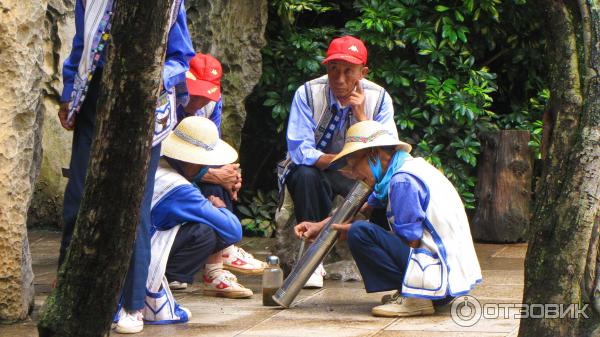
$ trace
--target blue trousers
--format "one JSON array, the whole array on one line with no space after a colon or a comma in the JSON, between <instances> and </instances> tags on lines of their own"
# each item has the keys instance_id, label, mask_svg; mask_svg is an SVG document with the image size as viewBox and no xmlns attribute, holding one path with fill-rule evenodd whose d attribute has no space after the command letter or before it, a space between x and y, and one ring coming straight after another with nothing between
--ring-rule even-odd
<instances>
[{"instance_id":1,"label":"blue trousers","mask_svg":"<svg viewBox=\"0 0 600 337\"><path fill-rule=\"evenodd\" d=\"M209 256L223 249L227 246L209 225L198 223L184 223L178 231L169 255L165 274L169 282L176 281L189 283L193 282L194 276L205 264Z\"/></svg>"},{"instance_id":2,"label":"blue trousers","mask_svg":"<svg viewBox=\"0 0 600 337\"><path fill-rule=\"evenodd\" d=\"M63 213L64 225L59 258L59 267L63 262L70 244L83 194L85 179L89 162L92 142L95 130L96 108L102 72L98 69L90 84L86 98L77 116L73 136L71 158L69 168L69 178L64 197ZM145 187L143 201L141 207L141 219L137 229L133 252L122 295L123 303L126 310L132 311L144 308L145 287L150 259L150 243L149 232L151 223L150 210L154 184L154 178L160 156L160 145L152 149Z\"/></svg>"},{"instance_id":3,"label":"blue trousers","mask_svg":"<svg viewBox=\"0 0 600 337\"><path fill-rule=\"evenodd\" d=\"M357 221L352 224L348 233L347 240L348 245L363 278L365 286L367 292L377 292L401 289L404 276L408 263L410 248L396 235L375 224L365 221Z\"/></svg>"},{"instance_id":4,"label":"blue trousers","mask_svg":"<svg viewBox=\"0 0 600 337\"><path fill-rule=\"evenodd\" d=\"M380 226L366 221L358 221L353 223L348 233L347 242L349 247L363 278L365 286L367 292L377 292L393 290L401 290L404 276L408 263L410 247L395 234L384 229ZM435 306L441 306L449 303L455 298L449 295L445 298L432 301Z\"/></svg>"}]
</instances>

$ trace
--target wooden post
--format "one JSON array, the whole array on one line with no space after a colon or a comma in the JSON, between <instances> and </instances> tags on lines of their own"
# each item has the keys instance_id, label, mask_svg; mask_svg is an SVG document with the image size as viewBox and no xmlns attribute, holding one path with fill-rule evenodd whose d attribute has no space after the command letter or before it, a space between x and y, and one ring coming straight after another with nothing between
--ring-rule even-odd
<instances>
[{"instance_id":1,"label":"wooden post","mask_svg":"<svg viewBox=\"0 0 600 337\"><path fill-rule=\"evenodd\" d=\"M530 136L528 131L510 130L485 133L481 138L483 149L479 162L478 181L476 192L478 203L472 223L472 232L474 239L483 241L502 242L517 242L525 240L530 218L530 202L532 171L531 155L528 146Z\"/></svg>"}]
</instances>

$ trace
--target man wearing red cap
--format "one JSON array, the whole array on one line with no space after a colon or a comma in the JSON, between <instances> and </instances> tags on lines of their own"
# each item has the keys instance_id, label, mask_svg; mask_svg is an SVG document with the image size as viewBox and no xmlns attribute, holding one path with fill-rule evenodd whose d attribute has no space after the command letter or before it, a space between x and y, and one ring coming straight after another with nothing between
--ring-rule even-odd
<instances>
[{"instance_id":1,"label":"man wearing red cap","mask_svg":"<svg viewBox=\"0 0 600 337\"><path fill-rule=\"evenodd\" d=\"M368 72L367 61L367 50L362 41L352 36L345 36L332 40L323 63L328 74L308 82L297 89L291 106L287 132L288 155L285 161L279 165L279 181L281 191L286 188L293 202L297 222L308 221L314 222L326 218L331 210L333 196L338 195L346 196L353 182L336 171L346 163L329 167L332 160L342 149L345 141L346 132L351 125L364 120L374 120L380 122L391 132L397 136L392 100L384 88L364 78ZM321 288L323 283L324 270L321 265L307 282L306 287Z\"/></svg>"},{"instance_id":2,"label":"man wearing red cap","mask_svg":"<svg viewBox=\"0 0 600 337\"><path fill-rule=\"evenodd\" d=\"M220 80L222 76L222 67L219 61L211 55L199 53L190 60L190 68L186 75L187 93L179 94L178 100L182 103L178 106L177 114L179 121L188 116L198 116L210 119L217 127L220 135L220 127L222 111L222 101ZM241 176L238 170L240 164L230 164L222 166L204 167L193 180L193 184L208 198L215 197L223 201L227 209L233 213L233 201L236 201L238 192L241 187ZM205 288L210 288L213 284L212 280L224 272L223 268L243 274L256 275L262 274L264 263L253 258L253 256L237 246L231 245L222 250L210 256L205 267ZM187 288L188 282L184 280L173 279L169 279L171 289L178 290ZM226 288L220 296L227 297Z\"/></svg>"}]
</instances>

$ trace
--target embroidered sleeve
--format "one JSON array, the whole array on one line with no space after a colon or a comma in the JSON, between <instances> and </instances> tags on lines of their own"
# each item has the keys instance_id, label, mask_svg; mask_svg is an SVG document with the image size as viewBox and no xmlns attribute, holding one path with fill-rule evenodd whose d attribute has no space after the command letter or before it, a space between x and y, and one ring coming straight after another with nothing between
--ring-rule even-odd
<instances>
[{"instance_id":1,"label":"embroidered sleeve","mask_svg":"<svg viewBox=\"0 0 600 337\"><path fill-rule=\"evenodd\" d=\"M83 51L84 17L84 7L81 0L77 0L75 7L75 34L73 38L72 47L70 54L65 60L63 64L63 91L60 100L62 102L67 102L71 100L71 94L73 90L75 76L77 73Z\"/></svg>"},{"instance_id":2,"label":"embroidered sleeve","mask_svg":"<svg viewBox=\"0 0 600 337\"><path fill-rule=\"evenodd\" d=\"M163 79L164 87L169 91L179 83L185 83L185 75L189 67L189 60L195 55L187 26L185 8L182 1L179 11L176 22L170 30L168 36L166 56L163 71Z\"/></svg>"}]
</instances>

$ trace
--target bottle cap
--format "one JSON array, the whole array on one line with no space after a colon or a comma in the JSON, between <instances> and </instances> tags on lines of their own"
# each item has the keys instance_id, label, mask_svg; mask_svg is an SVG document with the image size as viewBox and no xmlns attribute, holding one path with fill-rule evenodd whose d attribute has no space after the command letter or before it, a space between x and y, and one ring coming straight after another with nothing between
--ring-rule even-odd
<instances>
[{"instance_id":1,"label":"bottle cap","mask_svg":"<svg viewBox=\"0 0 600 337\"><path fill-rule=\"evenodd\" d=\"M277 256L273 255L267 257L266 261L268 265L278 265L279 263L279 258Z\"/></svg>"}]
</instances>

